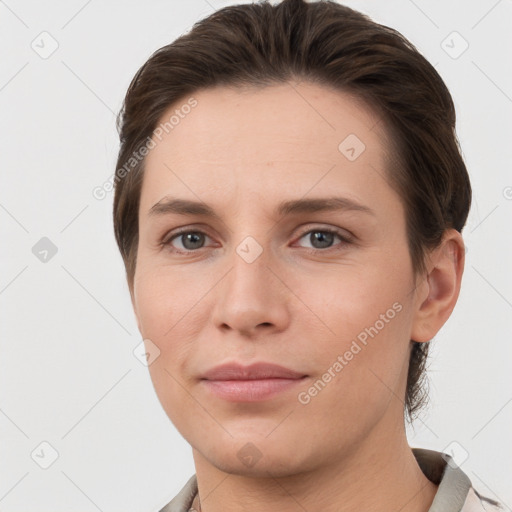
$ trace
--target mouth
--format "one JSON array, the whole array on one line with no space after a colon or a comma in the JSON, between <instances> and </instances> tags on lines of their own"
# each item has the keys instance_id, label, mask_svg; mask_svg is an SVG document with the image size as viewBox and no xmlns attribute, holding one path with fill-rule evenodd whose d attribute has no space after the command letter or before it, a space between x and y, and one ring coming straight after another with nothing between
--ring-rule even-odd
<instances>
[{"instance_id":1,"label":"mouth","mask_svg":"<svg viewBox=\"0 0 512 512\"><path fill-rule=\"evenodd\" d=\"M213 368L202 375L200 382L210 393L225 400L235 402L255 402L268 400L303 383L308 376L302 373L271 363L255 363L249 366L244 366L237 363L227 363Z\"/></svg>"}]
</instances>

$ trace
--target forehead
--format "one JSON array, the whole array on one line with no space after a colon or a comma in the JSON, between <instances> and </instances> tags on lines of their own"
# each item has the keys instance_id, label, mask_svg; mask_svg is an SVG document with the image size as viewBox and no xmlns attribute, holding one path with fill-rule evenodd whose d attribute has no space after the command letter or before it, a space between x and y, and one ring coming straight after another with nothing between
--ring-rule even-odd
<instances>
[{"instance_id":1,"label":"forehead","mask_svg":"<svg viewBox=\"0 0 512 512\"><path fill-rule=\"evenodd\" d=\"M196 101L193 108L181 108L190 103L190 98L186 97L172 105L160 119L164 128L158 137L152 136L155 145L145 159L145 173L141 198L141 212L147 212L166 192L191 198L214 198L216 193L222 194L236 191L238 195L250 194L268 198L286 195L301 196L314 186L316 192L328 192L335 186L344 185L348 195L358 196L363 189L387 186L383 180L388 142L386 133L378 115L363 102L349 94L311 83L288 83L258 88L252 87L240 88L218 87L197 91L190 96ZM172 117L174 122L164 125Z\"/></svg>"}]
</instances>

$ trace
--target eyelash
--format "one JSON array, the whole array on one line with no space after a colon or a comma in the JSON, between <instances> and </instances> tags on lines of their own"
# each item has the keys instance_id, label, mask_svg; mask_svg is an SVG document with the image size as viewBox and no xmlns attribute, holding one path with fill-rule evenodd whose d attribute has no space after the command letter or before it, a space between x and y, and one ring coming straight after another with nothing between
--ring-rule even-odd
<instances>
[{"instance_id":1,"label":"eyelash","mask_svg":"<svg viewBox=\"0 0 512 512\"><path fill-rule=\"evenodd\" d=\"M205 235L206 237L210 238L207 233L199 229L194 230L192 229L184 229L174 233L170 237L166 237L160 244L163 248L172 247L171 252L186 255L191 255L198 252L206 247L201 247L194 250L179 250L171 246L172 241L183 235L192 233ZM351 237L348 236L340 231L333 228L313 228L315 229L310 229L302 233L297 240L301 240L305 236L312 233L318 232L331 234L339 238L341 242L340 246L344 246L352 243ZM329 252L336 249L337 246L331 246L323 249L302 247L307 251L315 254L319 252Z\"/></svg>"}]
</instances>

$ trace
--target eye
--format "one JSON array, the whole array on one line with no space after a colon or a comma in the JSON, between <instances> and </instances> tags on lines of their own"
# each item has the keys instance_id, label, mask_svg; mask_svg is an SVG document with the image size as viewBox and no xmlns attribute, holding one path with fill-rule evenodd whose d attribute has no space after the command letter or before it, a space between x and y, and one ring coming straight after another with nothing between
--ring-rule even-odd
<instances>
[{"instance_id":1,"label":"eye","mask_svg":"<svg viewBox=\"0 0 512 512\"><path fill-rule=\"evenodd\" d=\"M349 236L335 229L329 229L324 228L320 229L315 229L307 231L301 236L299 240L306 239L311 244L313 249L316 250L329 249L333 247L333 243L337 237L342 243L337 245L344 245L350 243Z\"/></svg>"},{"instance_id":2,"label":"eye","mask_svg":"<svg viewBox=\"0 0 512 512\"><path fill-rule=\"evenodd\" d=\"M343 246L350 243L350 237L346 232L330 228L316 228L305 232L299 237L299 245L307 249L308 248L314 251L331 249L337 246ZM172 252L181 253L183 254L196 252L205 247L206 240L210 238L205 232L198 230L183 230L168 237L165 241L161 242L162 247L169 247ZM300 243L301 240L305 240L311 244L310 248ZM341 243L334 244L337 238Z\"/></svg>"},{"instance_id":3,"label":"eye","mask_svg":"<svg viewBox=\"0 0 512 512\"><path fill-rule=\"evenodd\" d=\"M192 252L203 247L205 240L211 238L201 231L196 230L194 231L184 231L175 234L162 243L163 246L171 246L179 252Z\"/></svg>"}]
</instances>

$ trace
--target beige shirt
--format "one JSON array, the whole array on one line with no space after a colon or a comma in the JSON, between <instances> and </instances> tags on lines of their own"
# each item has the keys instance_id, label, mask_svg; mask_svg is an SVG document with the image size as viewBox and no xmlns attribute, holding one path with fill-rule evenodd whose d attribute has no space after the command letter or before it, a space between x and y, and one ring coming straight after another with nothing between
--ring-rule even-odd
<instances>
[{"instance_id":1,"label":"beige shirt","mask_svg":"<svg viewBox=\"0 0 512 512\"><path fill-rule=\"evenodd\" d=\"M471 482L467 475L455 464L450 456L436 451L417 448L411 448L419 465L425 476L439 487L432 504L428 512L496 512L505 510L500 504L479 494L473 487ZM160 512L188 512L197 493L197 482L196 475L193 475L173 500L160 510Z\"/></svg>"}]
</instances>

